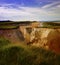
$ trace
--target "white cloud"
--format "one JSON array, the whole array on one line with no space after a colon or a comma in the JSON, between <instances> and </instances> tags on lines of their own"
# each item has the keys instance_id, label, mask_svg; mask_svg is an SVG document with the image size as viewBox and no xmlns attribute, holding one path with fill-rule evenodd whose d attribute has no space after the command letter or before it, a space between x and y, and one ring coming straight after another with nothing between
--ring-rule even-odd
<instances>
[{"instance_id":1,"label":"white cloud","mask_svg":"<svg viewBox=\"0 0 60 65\"><path fill-rule=\"evenodd\" d=\"M51 3L46 5L42 7L44 9L51 8L59 4L60 4L60 2L53 2Z\"/></svg>"},{"instance_id":2,"label":"white cloud","mask_svg":"<svg viewBox=\"0 0 60 65\"><path fill-rule=\"evenodd\" d=\"M55 10L57 9L53 10L55 9L51 10L48 10L44 9L47 7L45 5L45 8L43 6L42 8L36 7L25 7L17 5L17 8L11 8L10 6L14 4L5 4L5 5L0 7L0 19L4 19L5 21L5 19L12 20L37 20L38 21L43 20L47 21L45 20L58 20L59 19L60 20L59 16L60 18L60 14L56 11ZM6 7L7 6L9 7ZM56 6L56 8L57 8L57 7ZM60 10L60 9L59 8L59 10ZM58 13L55 13L56 12Z\"/></svg>"},{"instance_id":3,"label":"white cloud","mask_svg":"<svg viewBox=\"0 0 60 65\"><path fill-rule=\"evenodd\" d=\"M59 8L60 8L60 4L56 6L58 7Z\"/></svg>"}]
</instances>

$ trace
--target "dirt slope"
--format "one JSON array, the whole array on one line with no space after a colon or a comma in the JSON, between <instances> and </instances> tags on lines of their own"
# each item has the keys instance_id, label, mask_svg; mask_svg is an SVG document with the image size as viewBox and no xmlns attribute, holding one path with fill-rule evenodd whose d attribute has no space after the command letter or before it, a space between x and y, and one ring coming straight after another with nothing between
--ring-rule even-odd
<instances>
[{"instance_id":1,"label":"dirt slope","mask_svg":"<svg viewBox=\"0 0 60 65\"><path fill-rule=\"evenodd\" d=\"M21 32L18 31L18 29L7 29L9 30L6 29L4 30L0 30L0 37L3 37L9 40L13 43L20 43L21 41L22 36L23 37L21 33Z\"/></svg>"}]
</instances>

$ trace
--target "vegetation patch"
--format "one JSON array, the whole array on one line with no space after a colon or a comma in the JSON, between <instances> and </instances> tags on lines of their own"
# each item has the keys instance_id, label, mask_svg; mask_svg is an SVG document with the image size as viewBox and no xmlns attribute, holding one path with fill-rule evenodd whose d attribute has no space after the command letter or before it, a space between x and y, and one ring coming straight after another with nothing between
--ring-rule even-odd
<instances>
[{"instance_id":1,"label":"vegetation patch","mask_svg":"<svg viewBox=\"0 0 60 65\"><path fill-rule=\"evenodd\" d=\"M60 55L57 55L54 53L50 51L48 51L41 48L38 48L39 47L27 46L27 45L23 45L21 44L21 45L14 45L14 44L10 44L10 42L8 42L7 40L6 41L4 40L4 46L3 45L0 45L2 47L0 48L0 65L60 65ZM7 42L8 44L6 44ZM1 39L0 40L1 41ZM0 43L1 44L1 43ZM5 44L6 44L6 45Z\"/></svg>"},{"instance_id":2,"label":"vegetation patch","mask_svg":"<svg viewBox=\"0 0 60 65\"><path fill-rule=\"evenodd\" d=\"M7 45L11 43L11 42L3 37L0 37L0 48Z\"/></svg>"},{"instance_id":3,"label":"vegetation patch","mask_svg":"<svg viewBox=\"0 0 60 65\"><path fill-rule=\"evenodd\" d=\"M41 28L60 28L60 23L48 22L43 22L43 27Z\"/></svg>"}]
</instances>

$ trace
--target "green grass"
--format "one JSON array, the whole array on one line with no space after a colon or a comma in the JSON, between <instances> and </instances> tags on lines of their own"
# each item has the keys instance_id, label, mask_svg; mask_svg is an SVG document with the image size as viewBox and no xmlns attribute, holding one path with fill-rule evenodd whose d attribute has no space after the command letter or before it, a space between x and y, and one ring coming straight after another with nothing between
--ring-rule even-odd
<instances>
[{"instance_id":1,"label":"green grass","mask_svg":"<svg viewBox=\"0 0 60 65\"><path fill-rule=\"evenodd\" d=\"M0 29L15 29L19 27L19 23L21 22L0 22Z\"/></svg>"},{"instance_id":2,"label":"green grass","mask_svg":"<svg viewBox=\"0 0 60 65\"><path fill-rule=\"evenodd\" d=\"M12 43L8 40L2 37L0 37L0 48L9 44L10 44Z\"/></svg>"},{"instance_id":3,"label":"green grass","mask_svg":"<svg viewBox=\"0 0 60 65\"><path fill-rule=\"evenodd\" d=\"M2 41L3 39L2 43L4 43L4 46L1 45L1 42L0 44L1 48L0 46L0 65L60 65L60 55L56 55L56 54L50 51L45 50L41 48L30 46L29 46L22 44L16 45L18 44L12 44L10 41L9 43L7 39L6 41L3 37ZM8 44L7 45L7 43L8 43ZM6 45L5 46L5 44L6 44Z\"/></svg>"},{"instance_id":4,"label":"green grass","mask_svg":"<svg viewBox=\"0 0 60 65\"><path fill-rule=\"evenodd\" d=\"M27 24L29 22L0 22L0 29L15 29L19 27L19 24ZM60 28L60 23L48 22L42 22L43 24L44 25L39 27L41 28ZM30 21L30 23L31 23L31 22Z\"/></svg>"},{"instance_id":5,"label":"green grass","mask_svg":"<svg viewBox=\"0 0 60 65\"><path fill-rule=\"evenodd\" d=\"M10 26L6 25L2 25L1 27L0 25L0 29L14 29L18 28L18 25L13 26L15 25L8 25Z\"/></svg>"},{"instance_id":6,"label":"green grass","mask_svg":"<svg viewBox=\"0 0 60 65\"><path fill-rule=\"evenodd\" d=\"M46 25L42 27L39 28L47 28L56 29L60 29L60 26L54 26Z\"/></svg>"},{"instance_id":7,"label":"green grass","mask_svg":"<svg viewBox=\"0 0 60 65\"><path fill-rule=\"evenodd\" d=\"M43 27L41 28L60 28L60 23L48 22L43 22Z\"/></svg>"}]
</instances>

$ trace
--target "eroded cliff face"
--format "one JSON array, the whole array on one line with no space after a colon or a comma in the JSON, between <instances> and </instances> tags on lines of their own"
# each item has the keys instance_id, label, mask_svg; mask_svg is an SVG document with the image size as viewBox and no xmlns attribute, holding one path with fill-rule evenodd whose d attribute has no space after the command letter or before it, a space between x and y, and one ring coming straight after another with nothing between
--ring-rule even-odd
<instances>
[{"instance_id":1,"label":"eroded cliff face","mask_svg":"<svg viewBox=\"0 0 60 65\"><path fill-rule=\"evenodd\" d=\"M57 53L60 53L60 29L56 28L58 29L50 28L41 28L36 26L40 25L39 26L43 24L36 23L34 24L29 25L25 26L27 25L21 25L23 26L20 25L18 29L10 29L6 30L8 29L2 30L0 30L0 37L3 37L9 40L13 43L19 43L24 42L24 44L30 45L38 47L41 47L48 50L48 49L53 51Z\"/></svg>"},{"instance_id":2,"label":"eroded cliff face","mask_svg":"<svg viewBox=\"0 0 60 65\"><path fill-rule=\"evenodd\" d=\"M30 45L28 44L30 44L34 46L41 47L48 50L49 49L57 53L60 53L60 29L56 29L46 28L32 28L30 33L28 33L26 28L25 27L24 37L26 41L26 44Z\"/></svg>"},{"instance_id":3,"label":"eroded cliff face","mask_svg":"<svg viewBox=\"0 0 60 65\"><path fill-rule=\"evenodd\" d=\"M20 43L23 36L20 34L22 33L17 30L19 29L3 29L1 30L0 31L0 37L6 38L6 39L11 41L11 42L15 44L16 43Z\"/></svg>"},{"instance_id":4,"label":"eroded cliff face","mask_svg":"<svg viewBox=\"0 0 60 65\"><path fill-rule=\"evenodd\" d=\"M48 38L47 36L48 42L47 43L50 49L57 53L60 53L60 29L55 29L53 30L49 33Z\"/></svg>"}]
</instances>

